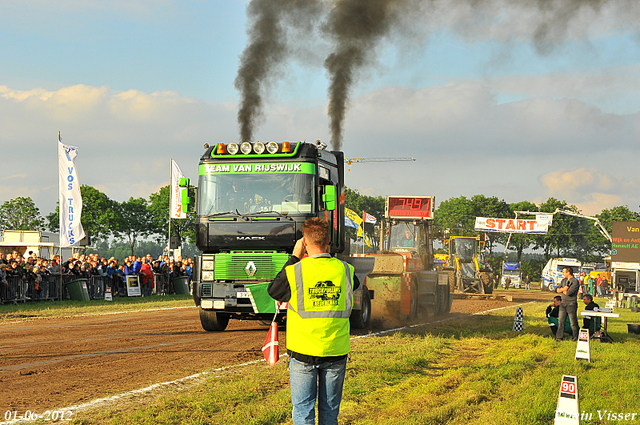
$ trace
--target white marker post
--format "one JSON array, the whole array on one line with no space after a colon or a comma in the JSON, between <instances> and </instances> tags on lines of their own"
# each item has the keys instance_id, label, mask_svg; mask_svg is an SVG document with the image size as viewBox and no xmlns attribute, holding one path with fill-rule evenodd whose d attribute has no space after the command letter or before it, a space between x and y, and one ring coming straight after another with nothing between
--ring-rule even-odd
<instances>
[{"instance_id":1,"label":"white marker post","mask_svg":"<svg viewBox=\"0 0 640 425\"><path fill-rule=\"evenodd\" d=\"M555 414L554 425L575 424L580 424L580 417L577 376L563 375L559 394L557 408Z\"/></svg>"},{"instance_id":2,"label":"white marker post","mask_svg":"<svg viewBox=\"0 0 640 425\"><path fill-rule=\"evenodd\" d=\"M586 360L590 363L590 348L589 329L580 329L579 334L578 340L576 348L575 357L576 360Z\"/></svg>"}]
</instances>

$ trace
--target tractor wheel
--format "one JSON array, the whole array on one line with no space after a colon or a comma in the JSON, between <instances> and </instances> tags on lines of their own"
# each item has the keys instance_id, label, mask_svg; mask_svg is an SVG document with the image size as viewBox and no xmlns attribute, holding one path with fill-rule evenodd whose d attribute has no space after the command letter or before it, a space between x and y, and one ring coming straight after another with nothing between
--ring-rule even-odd
<instances>
[{"instance_id":1,"label":"tractor wheel","mask_svg":"<svg viewBox=\"0 0 640 425\"><path fill-rule=\"evenodd\" d=\"M229 315L215 312L207 310L200 308L199 311L201 324L204 330L209 331L224 331L228 325L229 319Z\"/></svg>"},{"instance_id":2,"label":"tractor wheel","mask_svg":"<svg viewBox=\"0 0 640 425\"><path fill-rule=\"evenodd\" d=\"M453 270L447 270L449 286L451 292L455 292L457 289L457 287L455 275L455 271Z\"/></svg>"},{"instance_id":3,"label":"tractor wheel","mask_svg":"<svg viewBox=\"0 0 640 425\"><path fill-rule=\"evenodd\" d=\"M350 322L352 327L359 329L367 328L369 325L371 317L371 301L369 292L367 288L363 287L361 306L361 310L352 310L350 318Z\"/></svg>"}]
</instances>

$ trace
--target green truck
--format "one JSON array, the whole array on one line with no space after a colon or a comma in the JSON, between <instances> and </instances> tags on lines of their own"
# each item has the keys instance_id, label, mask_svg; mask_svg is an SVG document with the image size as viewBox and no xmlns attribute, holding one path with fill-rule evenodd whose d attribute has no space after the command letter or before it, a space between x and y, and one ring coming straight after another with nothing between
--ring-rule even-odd
<instances>
[{"instance_id":1,"label":"green truck","mask_svg":"<svg viewBox=\"0 0 640 425\"><path fill-rule=\"evenodd\" d=\"M270 321L276 314L276 303L267 293L267 287L288 260L297 239L302 238L302 225L309 217L322 217L330 223L330 253L340 256L345 247L344 210L344 159L342 151L329 151L320 141L314 142L266 142L249 142L207 145L200 160L196 207L196 245L203 253L195 258L193 276L193 298L199 309L202 327L208 331L224 331L231 319ZM356 267L356 273L363 284L355 293L351 322L357 327L367 326L370 319L370 300L372 296L364 283L366 274L373 269L373 259L342 258ZM277 317L282 318L287 312L282 306Z\"/></svg>"}]
</instances>

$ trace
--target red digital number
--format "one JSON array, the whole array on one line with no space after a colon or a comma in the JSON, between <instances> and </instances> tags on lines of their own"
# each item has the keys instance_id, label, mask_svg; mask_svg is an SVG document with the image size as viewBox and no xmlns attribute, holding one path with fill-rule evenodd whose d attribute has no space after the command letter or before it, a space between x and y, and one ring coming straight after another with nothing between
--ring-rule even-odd
<instances>
[{"instance_id":1,"label":"red digital number","mask_svg":"<svg viewBox=\"0 0 640 425\"><path fill-rule=\"evenodd\" d=\"M562 392L573 394L575 393L575 385L574 383L566 382L562 382L561 389Z\"/></svg>"},{"instance_id":2,"label":"red digital number","mask_svg":"<svg viewBox=\"0 0 640 425\"><path fill-rule=\"evenodd\" d=\"M414 209L418 209L417 210L421 209L422 205L422 200L421 198L417 198L415 199L414 200Z\"/></svg>"},{"instance_id":3,"label":"red digital number","mask_svg":"<svg viewBox=\"0 0 640 425\"><path fill-rule=\"evenodd\" d=\"M413 203L414 199L412 198L407 198L406 201L406 205L410 208L408 209L413 209Z\"/></svg>"}]
</instances>

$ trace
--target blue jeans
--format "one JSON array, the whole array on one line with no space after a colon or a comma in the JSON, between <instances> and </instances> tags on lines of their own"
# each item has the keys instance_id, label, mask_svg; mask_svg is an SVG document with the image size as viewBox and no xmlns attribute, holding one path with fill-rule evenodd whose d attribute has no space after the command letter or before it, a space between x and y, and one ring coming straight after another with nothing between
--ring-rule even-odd
<instances>
[{"instance_id":1,"label":"blue jeans","mask_svg":"<svg viewBox=\"0 0 640 425\"><path fill-rule=\"evenodd\" d=\"M291 396L293 408L292 416L295 425L315 424L315 408L316 397L318 400L318 424L323 425L337 425L346 368L347 358L334 362L327 362L316 365L305 363L290 357L289 365L290 373Z\"/></svg>"}]
</instances>

